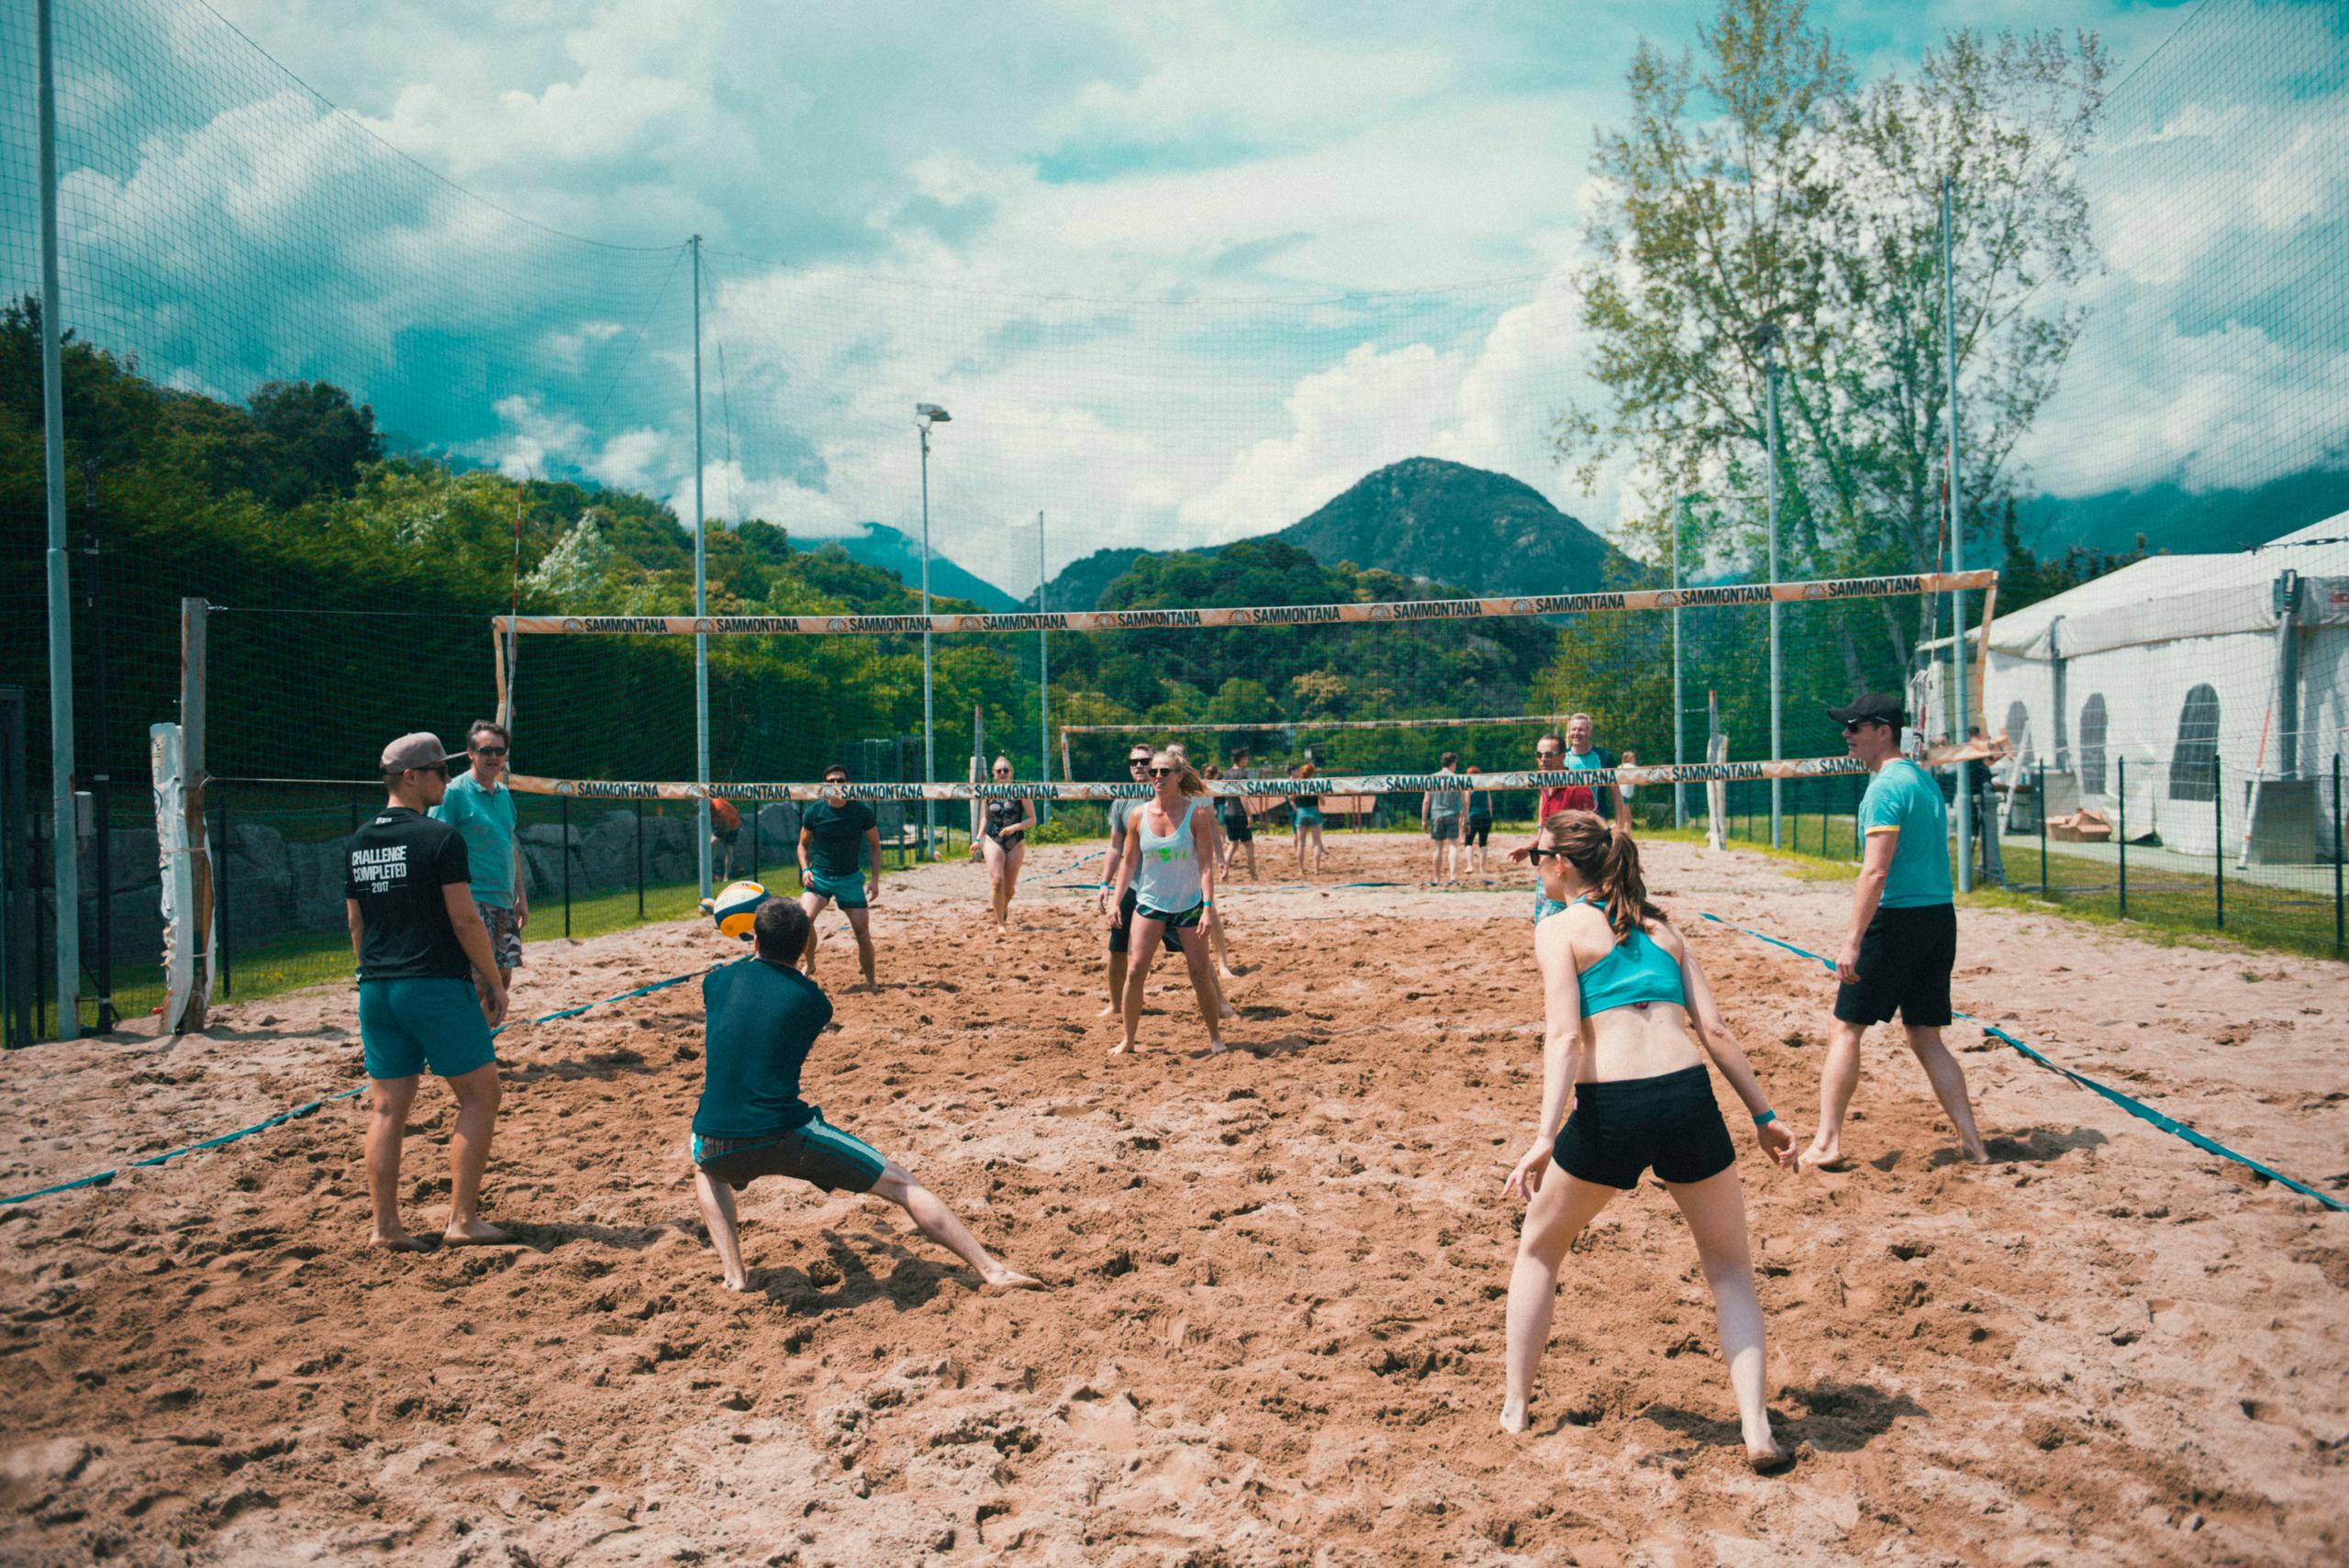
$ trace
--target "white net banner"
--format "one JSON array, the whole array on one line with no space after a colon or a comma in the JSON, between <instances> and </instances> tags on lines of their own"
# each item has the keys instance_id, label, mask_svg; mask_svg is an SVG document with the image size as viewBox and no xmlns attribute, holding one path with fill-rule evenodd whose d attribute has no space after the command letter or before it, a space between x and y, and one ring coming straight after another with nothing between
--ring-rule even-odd
<instances>
[{"instance_id":1,"label":"white net banner","mask_svg":"<svg viewBox=\"0 0 2349 1568\"><path fill-rule=\"evenodd\" d=\"M1236 628L1508 617L1904 596L1993 587L1997 572L1981 571L1594 593L1307 605L1038 613L896 615L494 617L491 624L503 633L569 635L888 635L968 632L1103 631L1191 628Z\"/></svg>"},{"instance_id":2,"label":"white net banner","mask_svg":"<svg viewBox=\"0 0 2349 1568\"><path fill-rule=\"evenodd\" d=\"M1205 795L1214 797L1308 797L1479 791L1531 791L1569 786L1640 786L1697 782L1737 782L1856 775L1866 771L1854 758L1839 757L1479 773L1422 773L1204 781ZM1152 786L1133 782L1074 781L1019 784L756 782L697 783L570 780L515 774L507 785L518 793L591 799L695 799L716 795L736 800L814 802L830 796L870 801L1022 799L1092 801L1148 797ZM1923 761L1928 767L1946 767L1997 752L1979 745L1935 747Z\"/></svg>"}]
</instances>

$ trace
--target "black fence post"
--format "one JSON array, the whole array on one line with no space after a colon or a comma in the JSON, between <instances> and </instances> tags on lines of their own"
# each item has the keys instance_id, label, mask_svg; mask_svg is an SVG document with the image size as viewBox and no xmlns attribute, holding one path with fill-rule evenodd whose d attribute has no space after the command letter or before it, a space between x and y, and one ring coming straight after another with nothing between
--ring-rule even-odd
<instances>
[{"instance_id":1,"label":"black fence post","mask_svg":"<svg viewBox=\"0 0 2349 1568\"><path fill-rule=\"evenodd\" d=\"M572 903L569 809L569 795L559 796L560 813L561 851L562 870L562 882L563 906L564 935L567 940L572 936Z\"/></svg>"},{"instance_id":2,"label":"black fence post","mask_svg":"<svg viewBox=\"0 0 2349 1568\"><path fill-rule=\"evenodd\" d=\"M2042 899L2046 900L2049 895L2049 872L2046 775L2043 761L2036 765L2035 798L2041 866L2040 891Z\"/></svg>"},{"instance_id":3,"label":"black fence post","mask_svg":"<svg viewBox=\"0 0 2349 1568\"><path fill-rule=\"evenodd\" d=\"M217 945L222 995L233 996L233 965L230 917L230 880L229 862L233 857L231 807L225 784L215 782L212 786L213 796L218 803L220 814L219 856L213 869L214 905L213 926Z\"/></svg>"},{"instance_id":4,"label":"black fence post","mask_svg":"<svg viewBox=\"0 0 2349 1568\"><path fill-rule=\"evenodd\" d=\"M644 802L640 798L634 802L635 820L635 884L638 917L640 922L644 918L645 907L644 831Z\"/></svg>"},{"instance_id":5,"label":"black fence post","mask_svg":"<svg viewBox=\"0 0 2349 1568\"><path fill-rule=\"evenodd\" d=\"M2127 917L2127 853L2125 760L2124 756L2114 759L2118 805L2115 840L2118 854L2118 917L2125 920Z\"/></svg>"},{"instance_id":6,"label":"black fence post","mask_svg":"<svg viewBox=\"0 0 2349 1568\"><path fill-rule=\"evenodd\" d=\"M760 876L760 837L762 803L753 800L750 823L751 843L751 880L757 881Z\"/></svg>"},{"instance_id":7,"label":"black fence post","mask_svg":"<svg viewBox=\"0 0 2349 1568\"><path fill-rule=\"evenodd\" d=\"M2334 873L2335 951L2349 948L2349 918L2345 918L2343 866L2344 862L2344 831L2349 831L2349 811L2343 810L2342 758L2337 751L2332 762L2332 828L2335 840Z\"/></svg>"},{"instance_id":8,"label":"black fence post","mask_svg":"<svg viewBox=\"0 0 2349 1568\"><path fill-rule=\"evenodd\" d=\"M95 856L96 963L95 972L97 986L95 1030L99 1033L112 1033L118 1021L113 1001L114 942L112 906L114 900L111 846L111 777L101 771L91 781L95 829L94 845ZM97 696L104 701L103 685Z\"/></svg>"},{"instance_id":9,"label":"black fence post","mask_svg":"<svg viewBox=\"0 0 2349 1568\"><path fill-rule=\"evenodd\" d=\"M2213 751L2214 884L2214 928L2223 931L2225 920L2223 774L2218 751Z\"/></svg>"}]
</instances>

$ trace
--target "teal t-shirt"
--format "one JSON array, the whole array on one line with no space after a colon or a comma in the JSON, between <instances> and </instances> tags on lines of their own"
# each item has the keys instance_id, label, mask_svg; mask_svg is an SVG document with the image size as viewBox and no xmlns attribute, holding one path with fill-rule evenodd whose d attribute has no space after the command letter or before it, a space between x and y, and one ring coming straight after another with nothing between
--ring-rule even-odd
<instances>
[{"instance_id":1,"label":"teal t-shirt","mask_svg":"<svg viewBox=\"0 0 2349 1568\"><path fill-rule=\"evenodd\" d=\"M1615 757L1604 749L1594 746L1589 751L1578 753L1569 749L1564 757L1563 767L1570 771L1610 769L1616 766ZM1602 816L1613 816L1613 810L1609 785L1593 786L1594 808Z\"/></svg>"},{"instance_id":2,"label":"teal t-shirt","mask_svg":"<svg viewBox=\"0 0 2349 1568\"><path fill-rule=\"evenodd\" d=\"M475 902L498 908L512 908L515 902L514 874L517 820L512 791L503 785L485 791L471 771L451 778L443 803L430 810L429 816L456 828L465 841L470 863L472 896Z\"/></svg>"},{"instance_id":3,"label":"teal t-shirt","mask_svg":"<svg viewBox=\"0 0 2349 1568\"><path fill-rule=\"evenodd\" d=\"M839 806L819 801L803 809L801 826L809 836L809 870L829 879L849 879L859 875L865 832L875 828L878 819L871 807L863 801L852 800Z\"/></svg>"},{"instance_id":4,"label":"teal t-shirt","mask_svg":"<svg viewBox=\"0 0 2349 1568\"><path fill-rule=\"evenodd\" d=\"M1888 828L1898 828L1898 838L1879 906L1888 908L1946 905L1954 902L1947 848L1947 811L1938 786L1924 769L1902 757L1888 761L1869 784L1861 802L1858 819L1864 833Z\"/></svg>"}]
</instances>

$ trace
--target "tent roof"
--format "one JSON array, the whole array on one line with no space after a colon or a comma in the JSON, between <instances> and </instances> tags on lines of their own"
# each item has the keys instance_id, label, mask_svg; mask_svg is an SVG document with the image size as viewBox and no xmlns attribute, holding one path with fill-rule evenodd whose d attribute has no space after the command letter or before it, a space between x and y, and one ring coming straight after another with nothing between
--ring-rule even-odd
<instances>
[{"instance_id":1,"label":"tent roof","mask_svg":"<svg viewBox=\"0 0 2349 1568\"><path fill-rule=\"evenodd\" d=\"M2349 573L2349 513L2343 513L2249 550L2232 554L2164 555L2145 559L1995 620L1990 647L2014 656L2046 658L2050 626L2063 622L2056 640L2065 658L2128 646L2240 632L2266 633L2276 627L2270 584L2287 568L2312 577Z\"/></svg>"}]
</instances>

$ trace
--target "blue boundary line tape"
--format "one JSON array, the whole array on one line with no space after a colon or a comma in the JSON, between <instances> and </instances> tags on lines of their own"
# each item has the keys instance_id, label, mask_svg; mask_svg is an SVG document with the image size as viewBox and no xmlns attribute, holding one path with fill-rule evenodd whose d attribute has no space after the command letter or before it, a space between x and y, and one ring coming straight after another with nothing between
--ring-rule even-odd
<instances>
[{"instance_id":1,"label":"blue boundary line tape","mask_svg":"<svg viewBox=\"0 0 2349 1568\"><path fill-rule=\"evenodd\" d=\"M2335 1212L2349 1212L2348 1204L2228 1148L2190 1127L2086 1075L2060 1064L2003 1029L1961 1010L1953 1009L1954 1017L1972 1022L2032 1062L2108 1100L2131 1115L2203 1151L2243 1165L2261 1175L2311 1198ZM1836 968L1833 962L1794 944L1705 912L1702 917L1795 954L1819 962L1832 973Z\"/></svg>"},{"instance_id":2,"label":"blue boundary line tape","mask_svg":"<svg viewBox=\"0 0 2349 1568\"><path fill-rule=\"evenodd\" d=\"M126 1171L160 1165L184 1155L224 1146L317 1112L328 1105L362 1094L368 1085L363 1084L293 1107L250 1126L75 1180L1 1198L0 1206L8 1206L81 1188L107 1185ZM685 983L708 972L700 970L527 1020L533 1025L568 1018L599 1006L658 992ZM510 1022L492 1031L493 1039L513 1026Z\"/></svg>"}]
</instances>

